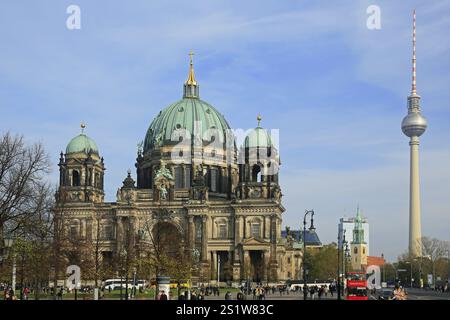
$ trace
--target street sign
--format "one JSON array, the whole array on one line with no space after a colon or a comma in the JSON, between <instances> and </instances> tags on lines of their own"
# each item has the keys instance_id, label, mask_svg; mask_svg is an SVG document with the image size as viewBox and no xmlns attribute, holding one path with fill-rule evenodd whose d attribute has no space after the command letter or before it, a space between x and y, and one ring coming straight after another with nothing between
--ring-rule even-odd
<instances>
[{"instance_id":1,"label":"street sign","mask_svg":"<svg viewBox=\"0 0 450 320\"><path fill-rule=\"evenodd\" d=\"M408 270L404 269L397 269L398 272L405 272Z\"/></svg>"}]
</instances>

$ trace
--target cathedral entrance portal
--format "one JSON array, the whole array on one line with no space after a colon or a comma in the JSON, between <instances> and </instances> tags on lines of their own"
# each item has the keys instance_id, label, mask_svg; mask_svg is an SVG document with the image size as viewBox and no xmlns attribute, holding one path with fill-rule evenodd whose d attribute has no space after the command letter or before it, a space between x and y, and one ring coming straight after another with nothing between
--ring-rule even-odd
<instances>
[{"instance_id":1,"label":"cathedral entrance portal","mask_svg":"<svg viewBox=\"0 0 450 320\"><path fill-rule=\"evenodd\" d=\"M180 233L176 227L172 223L166 222L159 222L152 228L152 237L153 235L152 244L155 249L171 257L175 258L179 256L180 252L180 244L182 241L182 237Z\"/></svg>"},{"instance_id":2,"label":"cathedral entrance portal","mask_svg":"<svg viewBox=\"0 0 450 320\"><path fill-rule=\"evenodd\" d=\"M251 273L251 275L252 281L257 282L262 282L264 275L264 251L257 250L253 250L249 252L250 259Z\"/></svg>"}]
</instances>

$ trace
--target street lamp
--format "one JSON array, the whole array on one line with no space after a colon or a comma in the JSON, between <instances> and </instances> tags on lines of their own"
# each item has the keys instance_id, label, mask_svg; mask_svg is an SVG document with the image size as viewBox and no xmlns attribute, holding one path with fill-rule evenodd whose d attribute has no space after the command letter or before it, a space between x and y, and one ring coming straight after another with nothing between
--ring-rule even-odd
<instances>
[{"instance_id":1,"label":"street lamp","mask_svg":"<svg viewBox=\"0 0 450 320\"><path fill-rule=\"evenodd\" d=\"M12 237L8 237L4 238L4 244L6 249L8 250L12 257L12 263L13 261L12 270L12 288L13 292L15 292L16 282L16 263L15 256L13 250L14 238Z\"/></svg>"},{"instance_id":2,"label":"street lamp","mask_svg":"<svg viewBox=\"0 0 450 320\"><path fill-rule=\"evenodd\" d=\"M412 275L413 275L412 270L412 266L413 266L412 262L408 261L405 262L405 263L410 265L410 288L414 287L413 286L413 282Z\"/></svg>"},{"instance_id":3,"label":"street lamp","mask_svg":"<svg viewBox=\"0 0 450 320\"><path fill-rule=\"evenodd\" d=\"M304 301L305 299L306 301L308 292L304 289L307 288L307 277L305 265L306 247L306 218L309 213L311 216L311 226L313 226L313 222L314 210L305 210L305 213L303 221L303 260L302 258L304 284L303 285Z\"/></svg>"},{"instance_id":4,"label":"street lamp","mask_svg":"<svg viewBox=\"0 0 450 320\"><path fill-rule=\"evenodd\" d=\"M346 249L347 249L345 253L344 252L344 245L346 242L345 238L345 234L346 230L344 228L342 235L342 240L340 236L341 235L339 231L338 236L338 268L337 289L337 300L341 300L341 289L341 262L340 253L342 250L342 271L344 271L343 268L343 262L347 253L348 247L348 245Z\"/></svg>"},{"instance_id":5,"label":"street lamp","mask_svg":"<svg viewBox=\"0 0 450 320\"><path fill-rule=\"evenodd\" d=\"M447 250L447 281L450 280L450 250Z\"/></svg>"}]
</instances>

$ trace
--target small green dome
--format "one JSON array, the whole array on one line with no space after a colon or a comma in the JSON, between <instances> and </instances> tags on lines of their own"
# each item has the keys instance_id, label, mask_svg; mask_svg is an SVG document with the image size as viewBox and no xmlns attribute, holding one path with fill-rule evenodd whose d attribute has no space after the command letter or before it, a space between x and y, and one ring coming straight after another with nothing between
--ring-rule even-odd
<instances>
[{"instance_id":1,"label":"small green dome","mask_svg":"<svg viewBox=\"0 0 450 320\"><path fill-rule=\"evenodd\" d=\"M244 147L247 148L257 148L255 147L264 148L268 148L272 147L272 143L271 138L267 130L262 128L263 127L258 126L249 133L246 137L244 143Z\"/></svg>"},{"instance_id":2,"label":"small green dome","mask_svg":"<svg viewBox=\"0 0 450 320\"><path fill-rule=\"evenodd\" d=\"M193 139L194 131L194 127L197 122L201 123L201 134L203 139L205 139L205 134L209 128L217 132L218 137L222 143L226 142L226 137L227 131L230 127L222 114L221 114L212 106L206 102L197 98L185 97L162 110L152 122L146 134L144 142L144 152L152 149L156 146L160 146L170 144L175 144L179 141L171 141L171 137L174 131L178 129L186 129L191 135L191 139Z\"/></svg>"},{"instance_id":3,"label":"small green dome","mask_svg":"<svg viewBox=\"0 0 450 320\"><path fill-rule=\"evenodd\" d=\"M83 152L87 154L89 153L93 153L98 154L98 148L94 140L93 140L87 136L83 133L81 133L70 141L66 148L66 154Z\"/></svg>"}]
</instances>

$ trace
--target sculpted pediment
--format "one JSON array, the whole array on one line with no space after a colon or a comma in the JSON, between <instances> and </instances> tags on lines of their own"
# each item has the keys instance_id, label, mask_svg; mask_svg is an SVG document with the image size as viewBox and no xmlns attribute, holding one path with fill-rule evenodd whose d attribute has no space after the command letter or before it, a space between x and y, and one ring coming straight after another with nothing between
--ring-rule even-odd
<instances>
[{"instance_id":1,"label":"sculpted pediment","mask_svg":"<svg viewBox=\"0 0 450 320\"><path fill-rule=\"evenodd\" d=\"M252 237L245 239L242 241L242 245L247 246L252 246L252 245L256 246L265 245L269 245L269 242L264 241L264 240Z\"/></svg>"}]
</instances>

